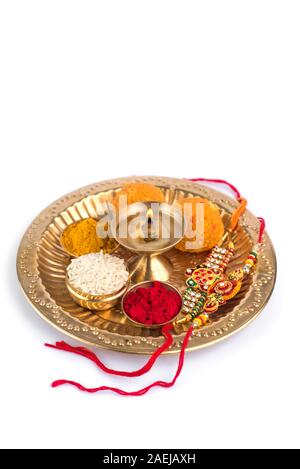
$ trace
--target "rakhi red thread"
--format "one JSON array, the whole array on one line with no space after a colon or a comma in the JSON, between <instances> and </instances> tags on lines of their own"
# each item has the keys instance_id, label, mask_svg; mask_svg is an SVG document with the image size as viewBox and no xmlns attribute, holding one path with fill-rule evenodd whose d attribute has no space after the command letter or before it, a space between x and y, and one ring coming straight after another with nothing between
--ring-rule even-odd
<instances>
[{"instance_id":1,"label":"rakhi red thread","mask_svg":"<svg viewBox=\"0 0 300 469\"><path fill-rule=\"evenodd\" d=\"M199 178L191 178L188 180L195 182L206 182L223 184L228 186L235 194L237 199L241 199L241 195L237 188L232 184L225 180L221 179L217 179Z\"/></svg>"},{"instance_id":2,"label":"rakhi red thread","mask_svg":"<svg viewBox=\"0 0 300 469\"><path fill-rule=\"evenodd\" d=\"M147 392L154 387L161 387L168 388L173 386L176 382L181 372L184 362L185 352L188 342L193 330L193 327L190 327L185 336L179 357L177 370L173 378L170 382L162 381L156 381L149 385L143 388L136 391L125 391L121 389L113 387L106 386L102 386L94 388L88 388L74 381L68 380L57 380L52 383L52 387L57 387L65 384L69 384L76 387L82 391L90 393L95 393L101 391L111 391L118 394L125 396L139 396L143 395Z\"/></svg>"},{"instance_id":3,"label":"rakhi red thread","mask_svg":"<svg viewBox=\"0 0 300 469\"><path fill-rule=\"evenodd\" d=\"M178 313L181 307L182 301L180 296L177 292L169 290L169 289L159 282L155 281L149 287L140 287L135 290L128 293L125 297L123 304L124 309L128 316L135 321L147 325L159 325L171 321Z\"/></svg>"},{"instance_id":4,"label":"rakhi red thread","mask_svg":"<svg viewBox=\"0 0 300 469\"><path fill-rule=\"evenodd\" d=\"M258 239L258 243L261 243L265 228L265 222L264 218L261 217L257 217L260 223L260 226Z\"/></svg>"},{"instance_id":5,"label":"rakhi red thread","mask_svg":"<svg viewBox=\"0 0 300 469\"><path fill-rule=\"evenodd\" d=\"M241 195L239 191L234 185L227 181L222 179L197 178L189 178L188 181L199 182L203 182L216 183L223 184L230 188L234 193L237 199L240 203L240 207L233 213L232 218L231 229L233 230L236 226L238 220L245 210L246 209L247 201ZM262 241L263 234L265 229L265 220L261 217L257 217L260 224L258 240L259 245Z\"/></svg>"},{"instance_id":6,"label":"rakhi red thread","mask_svg":"<svg viewBox=\"0 0 300 469\"><path fill-rule=\"evenodd\" d=\"M157 349L149 359L146 364L139 369L134 371L120 371L109 368L90 350L84 347L73 347L68 344L64 342L58 342L54 345L46 343L45 342L45 346L59 350L70 352L76 354L83 356L87 358L97 365L97 367L108 374L126 377L136 377L141 376L146 373L151 369L158 358L161 354L171 346L173 342L173 338L170 332L173 328L172 324L168 324L162 327L162 333L166 339L164 343Z\"/></svg>"}]
</instances>

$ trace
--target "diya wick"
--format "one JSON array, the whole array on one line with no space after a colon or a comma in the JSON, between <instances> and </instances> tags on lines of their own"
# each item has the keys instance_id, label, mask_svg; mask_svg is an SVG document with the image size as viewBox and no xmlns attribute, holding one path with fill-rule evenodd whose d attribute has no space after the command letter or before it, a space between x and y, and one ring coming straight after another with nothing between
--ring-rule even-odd
<instances>
[{"instance_id":1,"label":"diya wick","mask_svg":"<svg viewBox=\"0 0 300 469\"><path fill-rule=\"evenodd\" d=\"M159 238L159 236L156 231L153 230L154 223L153 220L153 210L151 209L150 208L147 212L147 220L144 225L142 229L142 230L146 229L147 236L145 237L144 238L145 242L152 242L157 239Z\"/></svg>"}]
</instances>

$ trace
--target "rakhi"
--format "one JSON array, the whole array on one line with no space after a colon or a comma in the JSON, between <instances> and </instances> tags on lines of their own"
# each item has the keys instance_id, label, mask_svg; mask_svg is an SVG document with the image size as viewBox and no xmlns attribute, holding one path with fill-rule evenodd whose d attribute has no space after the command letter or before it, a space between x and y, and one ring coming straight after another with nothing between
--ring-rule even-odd
<instances>
[{"instance_id":1,"label":"rakhi","mask_svg":"<svg viewBox=\"0 0 300 469\"><path fill-rule=\"evenodd\" d=\"M245 211L247 202L233 185L221 179L211 179L197 178L190 181L212 182L227 185L234 193L239 203L238 207L231 216L229 227L220 241L210 252L204 262L193 267L188 267L186 271L187 279L186 283L187 287L183 293L183 306L182 313L186 315L181 319L169 323L162 327L162 333L165 338L164 342L151 356L144 366L134 371L121 371L110 369L91 351L84 347L73 347L64 342L58 342L54 345L44 344L48 347L66 351L86 357L103 371L109 374L126 377L134 377L141 376L150 371L159 356L173 344L173 337L171 332L178 324L185 324L190 325L184 338L179 356L177 370L171 382L157 381L137 391L128 392L116 387L104 386L89 388L74 381L62 379L52 382L52 388L65 384L70 384L85 392L94 393L100 391L108 390L121 395L132 396L139 396L146 393L155 386L170 387L174 385L183 367L185 352L189 340L194 330L207 324L211 315L215 314L224 304L232 299L240 291L243 281L250 273L257 263L265 227L264 218L258 217L260 227L257 242L250 252L243 266L232 271L226 272L235 249L232 239L232 234L235 230L241 217Z\"/></svg>"}]
</instances>

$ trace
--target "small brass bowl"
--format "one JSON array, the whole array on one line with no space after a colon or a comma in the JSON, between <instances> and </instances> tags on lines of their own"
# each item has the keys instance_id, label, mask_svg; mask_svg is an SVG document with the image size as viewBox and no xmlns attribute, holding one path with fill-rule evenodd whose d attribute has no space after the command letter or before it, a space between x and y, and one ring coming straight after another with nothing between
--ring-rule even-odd
<instances>
[{"instance_id":1,"label":"small brass bowl","mask_svg":"<svg viewBox=\"0 0 300 469\"><path fill-rule=\"evenodd\" d=\"M173 322L179 315L182 309L183 304L183 300L181 294L177 288L167 282L163 281L159 281L155 280L155 282L158 282L163 285L169 290L176 292L179 296L181 300L181 304L177 313L173 318L166 322L158 324L154 324L150 325L138 322L131 318L127 313L124 307L124 301L126 297L129 293L134 291L140 287L150 287L153 283L153 281L146 281L140 282L130 287L123 296L121 302L122 311L127 318L132 322L137 325L141 327L152 329L156 329L160 328L169 323Z\"/></svg>"},{"instance_id":2,"label":"small brass bowl","mask_svg":"<svg viewBox=\"0 0 300 469\"><path fill-rule=\"evenodd\" d=\"M66 277L66 285L70 295L75 302L84 308L91 310L100 311L109 309L118 304L121 296L127 291L130 282L129 278L126 283L121 289L116 292L106 295L96 295L88 294L74 287L71 283L68 277Z\"/></svg>"}]
</instances>

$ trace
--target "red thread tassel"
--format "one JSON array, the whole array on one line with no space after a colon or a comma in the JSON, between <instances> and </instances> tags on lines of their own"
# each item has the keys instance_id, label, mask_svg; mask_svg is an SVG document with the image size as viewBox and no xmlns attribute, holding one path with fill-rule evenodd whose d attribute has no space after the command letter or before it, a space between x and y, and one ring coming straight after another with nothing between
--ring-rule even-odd
<instances>
[{"instance_id":1,"label":"red thread tassel","mask_svg":"<svg viewBox=\"0 0 300 469\"><path fill-rule=\"evenodd\" d=\"M54 345L45 343L45 346L52 348L69 352L83 356L87 358L93 362L103 371L109 374L127 377L137 377L142 375L148 372L152 367L160 355L167 349L171 346L173 342L173 338L170 332L173 327L172 324L166 324L162 329L162 333L166 339L164 343L153 353L148 362L139 369L135 371L120 371L109 368L90 350L84 347L73 347L68 344L64 342L58 342Z\"/></svg>"},{"instance_id":2,"label":"red thread tassel","mask_svg":"<svg viewBox=\"0 0 300 469\"><path fill-rule=\"evenodd\" d=\"M173 386L176 382L181 372L184 362L185 351L190 337L194 328L190 327L185 336L182 347L180 352L177 370L173 378L170 382L161 381L157 381L139 390L130 392L118 388L106 386L102 386L94 388L88 388L74 381L66 380L57 380L52 383L52 387L57 387L65 384L69 384L74 386L83 391L90 393L95 393L101 391L111 391L118 394L126 396L140 396L145 394L152 388L157 386L162 387L168 388ZM81 349L88 350L82 347L77 348ZM153 354L148 363L149 363L154 355ZM117 373L112 374L119 374L119 372L115 372ZM127 376L133 376L128 374ZM134 376L140 376L138 374Z\"/></svg>"},{"instance_id":3,"label":"red thread tassel","mask_svg":"<svg viewBox=\"0 0 300 469\"><path fill-rule=\"evenodd\" d=\"M87 388L78 383L73 381L63 380L57 380L52 383L52 387L56 387L61 385L68 384L72 385L83 391L91 393L108 390L116 393L121 395L130 396L140 396L148 392L152 388L156 386L165 387L172 387L175 383L181 372L184 362L185 349L186 349L189 339L192 333L193 328L191 327L188 331L184 339L181 351L180 352L177 370L173 378L170 382L161 381L157 381L137 391L128 392L118 388L106 386L102 386L94 388Z\"/></svg>"}]
</instances>

